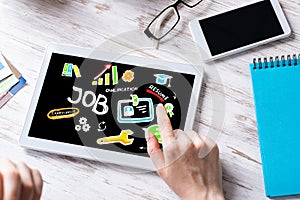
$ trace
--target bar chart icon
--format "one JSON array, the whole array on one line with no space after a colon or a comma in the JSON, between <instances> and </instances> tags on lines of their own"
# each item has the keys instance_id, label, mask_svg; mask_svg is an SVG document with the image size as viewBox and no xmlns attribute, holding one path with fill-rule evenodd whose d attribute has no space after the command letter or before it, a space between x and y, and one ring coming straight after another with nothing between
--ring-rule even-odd
<instances>
[{"instance_id":1,"label":"bar chart icon","mask_svg":"<svg viewBox=\"0 0 300 200\"><path fill-rule=\"evenodd\" d=\"M113 66L110 64L106 65L105 65L104 69L101 70L94 78L92 85L106 85L106 86L110 85L114 85L118 84L118 70L117 66ZM112 69L110 74L109 72L105 73L105 72L110 69L111 67ZM102 76L104 73L104 77Z\"/></svg>"}]
</instances>

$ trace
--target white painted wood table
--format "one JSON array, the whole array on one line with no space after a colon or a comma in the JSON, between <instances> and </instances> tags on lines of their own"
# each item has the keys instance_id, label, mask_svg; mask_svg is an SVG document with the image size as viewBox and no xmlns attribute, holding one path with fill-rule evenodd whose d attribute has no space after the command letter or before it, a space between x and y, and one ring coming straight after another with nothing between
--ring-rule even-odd
<instances>
[{"instance_id":1,"label":"white painted wood table","mask_svg":"<svg viewBox=\"0 0 300 200\"><path fill-rule=\"evenodd\" d=\"M157 13L172 2L171 0L130 0L126 1L114 0L0 0L0 48L2 52L23 74L28 81L28 85L19 92L5 107L0 110L0 157L6 157L15 161L24 160L31 166L40 169L44 179L43 199L174 199L178 198L154 172L138 173L134 170L105 164L98 162L35 151L26 151L17 144L22 130L39 73L44 52L48 44L52 42L68 44L91 48L96 48L108 39L121 34L135 30L143 31L147 25ZM194 128L203 134L213 133L220 147L223 173L223 185L226 199L234 199L238 200L247 199L265 199L258 139L257 134L251 79L248 65L254 57L300 53L300 3L296 0L279 0L282 6L293 30L292 36L287 39L272 43L204 66L207 72L207 77L204 83ZM187 25L190 20L227 10L248 2L244 0L224 0L220 2L215 0L205 0L200 5L193 9L180 7L181 20L173 33L162 46L171 47L175 51L193 53L185 50L189 43L193 42ZM130 49L130 45L120 42L118 38L111 42ZM215 124L211 122L215 114L220 116L219 122ZM141 56L160 57L152 53L141 53ZM221 101L217 104L213 99L215 94ZM177 60L176 56L164 57L169 60ZM291 197L279 199L300 199L300 197Z\"/></svg>"}]
</instances>

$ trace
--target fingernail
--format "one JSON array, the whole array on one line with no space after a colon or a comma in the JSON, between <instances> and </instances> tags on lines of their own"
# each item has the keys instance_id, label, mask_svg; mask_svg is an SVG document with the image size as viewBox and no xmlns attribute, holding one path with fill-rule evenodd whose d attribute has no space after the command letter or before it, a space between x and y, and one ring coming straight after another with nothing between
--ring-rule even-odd
<instances>
[{"instance_id":1,"label":"fingernail","mask_svg":"<svg viewBox=\"0 0 300 200\"><path fill-rule=\"evenodd\" d=\"M157 105L156 113L158 118L161 116L163 116L164 112L164 107L161 103Z\"/></svg>"},{"instance_id":2,"label":"fingernail","mask_svg":"<svg viewBox=\"0 0 300 200\"><path fill-rule=\"evenodd\" d=\"M162 103L159 103L157 106L158 109L159 107L162 108L164 107Z\"/></svg>"}]
</instances>

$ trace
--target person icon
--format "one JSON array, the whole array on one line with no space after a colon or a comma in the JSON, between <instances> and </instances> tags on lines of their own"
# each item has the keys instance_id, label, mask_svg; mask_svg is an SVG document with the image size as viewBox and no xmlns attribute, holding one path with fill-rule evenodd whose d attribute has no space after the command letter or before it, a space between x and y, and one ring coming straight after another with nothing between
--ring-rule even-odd
<instances>
[{"instance_id":1,"label":"person icon","mask_svg":"<svg viewBox=\"0 0 300 200\"><path fill-rule=\"evenodd\" d=\"M134 108L131 106L125 106L124 109L124 116L126 117L130 117L134 115Z\"/></svg>"}]
</instances>

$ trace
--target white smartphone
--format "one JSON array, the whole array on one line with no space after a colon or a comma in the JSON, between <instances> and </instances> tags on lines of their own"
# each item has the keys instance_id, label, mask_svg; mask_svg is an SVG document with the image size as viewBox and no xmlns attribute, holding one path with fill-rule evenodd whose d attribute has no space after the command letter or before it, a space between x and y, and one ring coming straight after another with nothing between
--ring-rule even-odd
<instances>
[{"instance_id":1,"label":"white smartphone","mask_svg":"<svg viewBox=\"0 0 300 200\"><path fill-rule=\"evenodd\" d=\"M194 41L198 44L202 54L204 61L210 61L230 55L270 42L287 37L291 34L291 30L278 0L260 0L236 9L205 18L196 19L190 22L189 25Z\"/></svg>"}]
</instances>

